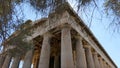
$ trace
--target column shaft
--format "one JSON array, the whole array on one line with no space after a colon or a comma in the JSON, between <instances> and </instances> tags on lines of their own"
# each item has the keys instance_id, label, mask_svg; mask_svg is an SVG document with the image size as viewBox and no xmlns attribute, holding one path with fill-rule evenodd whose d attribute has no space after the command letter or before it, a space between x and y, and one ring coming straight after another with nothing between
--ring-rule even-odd
<instances>
[{"instance_id":1,"label":"column shaft","mask_svg":"<svg viewBox=\"0 0 120 68\"><path fill-rule=\"evenodd\" d=\"M95 67L92 54L91 49L91 47L90 46L86 46L85 50L86 54L87 64L87 68L95 68Z\"/></svg>"},{"instance_id":2,"label":"column shaft","mask_svg":"<svg viewBox=\"0 0 120 68\"><path fill-rule=\"evenodd\" d=\"M103 61L101 57L99 57L100 67L103 68L104 68L103 63Z\"/></svg>"},{"instance_id":3,"label":"column shaft","mask_svg":"<svg viewBox=\"0 0 120 68\"><path fill-rule=\"evenodd\" d=\"M87 68L86 60L85 51L84 51L82 42L81 38L79 38L77 39L76 48L76 68Z\"/></svg>"},{"instance_id":4,"label":"column shaft","mask_svg":"<svg viewBox=\"0 0 120 68\"><path fill-rule=\"evenodd\" d=\"M42 47L39 61L39 67L37 68L49 68L49 64L50 56L50 35L48 34L44 34Z\"/></svg>"},{"instance_id":5,"label":"column shaft","mask_svg":"<svg viewBox=\"0 0 120 68\"><path fill-rule=\"evenodd\" d=\"M11 68L18 68L19 67L20 57L16 56L13 61Z\"/></svg>"},{"instance_id":6,"label":"column shaft","mask_svg":"<svg viewBox=\"0 0 120 68\"><path fill-rule=\"evenodd\" d=\"M31 68L31 66L33 55L33 50L35 49L33 49L29 50L26 54L24 59L24 63L22 68Z\"/></svg>"},{"instance_id":7,"label":"column shaft","mask_svg":"<svg viewBox=\"0 0 120 68\"><path fill-rule=\"evenodd\" d=\"M62 34L61 39L61 68L74 68L74 64L73 60L72 49L71 39L70 28L69 27L65 27L62 29L62 33L61 36Z\"/></svg>"},{"instance_id":8,"label":"column shaft","mask_svg":"<svg viewBox=\"0 0 120 68\"><path fill-rule=\"evenodd\" d=\"M103 61L104 67L105 68L107 68L107 65L105 61Z\"/></svg>"},{"instance_id":9,"label":"column shaft","mask_svg":"<svg viewBox=\"0 0 120 68\"><path fill-rule=\"evenodd\" d=\"M93 53L94 60L95 66L95 68L100 68L100 64L98 58L96 51L95 53Z\"/></svg>"},{"instance_id":10,"label":"column shaft","mask_svg":"<svg viewBox=\"0 0 120 68\"><path fill-rule=\"evenodd\" d=\"M109 68L109 64L107 64L107 68Z\"/></svg>"},{"instance_id":11,"label":"column shaft","mask_svg":"<svg viewBox=\"0 0 120 68\"><path fill-rule=\"evenodd\" d=\"M7 55L6 57L3 65L2 68L9 68L9 67L11 60L12 56L11 55Z\"/></svg>"},{"instance_id":12,"label":"column shaft","mask_svg":"<svg viewBox=\"0 0 120 68\"><path fill-rule=\"evenodd\" d=\"M0 66L1 68L4 62L5 58L5 56L4 55L0 55Z\"/></svg>"}]
</instances>

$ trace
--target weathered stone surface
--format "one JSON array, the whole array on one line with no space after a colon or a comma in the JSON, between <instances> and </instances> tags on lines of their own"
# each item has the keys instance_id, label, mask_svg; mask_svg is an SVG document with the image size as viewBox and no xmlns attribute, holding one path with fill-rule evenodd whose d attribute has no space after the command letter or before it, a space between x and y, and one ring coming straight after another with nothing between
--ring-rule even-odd
<instances>
[{"instance_id":1,"label":"weathered stone surface","mask_svg":"<svg viewBox=\"0 0 120 68\"><path fill-rule=\"evenodd\" d=\"M31 68L32 61L33 55L33 49L29 50L26 54L24 59L24 63L22 68Z\"/></svg>"},{"instance_id":2,"label":"weathered stone surface","mask_svg":"<svg viewBox=\"0 0 120 68\"><path fill-rule=\"evenodd\" d=\"M20 57L21 56L16 56L13 60L13 62L11 68L18 68L19 67Z\"/></svg>"},{"instance_id":3,"label":"weathered stone surface","mask_svg":"<svg viewBox=\"0 0 120 68\"><path fill-rule=\"evenodd\" d=\"M3 64L5 59L5 55L0 55L0 66L1 68Z\"/></svg>"},{"instance_id":4,"label":"weathered stone surface","mask_svg":"<svg viewBox=\"0 0 120 68\"><path fill-rule=\"evenodd\" d=\"M90 46L86 46L85 51L86 53L87 65L88 68L95 68L94 62L91 50L91 47Z\"/></svg>"},{"instance_id":5,"label":"weathered stone surface","mask_svg":"<svg viewBox=\"0 0 120 68\"><path fill-rule=\"evenodd\" d=\"M49 64L50 54L50 36L51 38L50 34L44 34L42 47L39 61L39 67L37 68L49 68Z\"/></svg>"},{"instance_id":6,"label":"weathered stone surface","mask_svg":"<svg viewBox=\"0 0 120 68\"><path fill-rule=\"evenodd\" d=\"M95 68L100 68L100 63L99 62L97 53L95 53L97 52L93 53L94 62L95 64Z\"/></svg>"},{"instance_id":7,"label":"weathered stone surface","mask_svg":"<svg viewBox=\"0 0 120 68\"><path fill-rule=\"evenodd\" d=\"M2 68L8 68L10 64L12 56L11 55L7 55L6 57L3 65Z\"/></svg>"},{"instance_id":8,"label":"weathered stone surface","mask_svg":"<svg viewBox=\"0 0 120 68\"><path fill-rule=\"evenodd\" d=\"M62 34L61 39L61 68L74 68L74 64L73 60L72 49L71 39L70 28L68 27L63 27L62 30L61 34L62 32L61 36Z\"/></svg>"},{"instance_id":9,"label":"weathered stone surface","mask_svg":"<svg viewBox=\"0 0 120 68\"><path fill-rule=\"evenodd\" d=\"M86 58L85 53L85 51L83 47L82 40L80 37L78 39L77 37L76 48L76 68L87 68Z\"/></svg>"}]
</instances>

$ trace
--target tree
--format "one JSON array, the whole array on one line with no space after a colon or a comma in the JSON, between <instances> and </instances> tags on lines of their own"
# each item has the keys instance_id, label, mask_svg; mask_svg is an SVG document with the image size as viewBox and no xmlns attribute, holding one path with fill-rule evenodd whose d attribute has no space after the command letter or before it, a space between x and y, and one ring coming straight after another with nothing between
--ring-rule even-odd
<instances>
[{"instance_id":1,"label":"tree","mask_svg":"<svg viewBox=\"0 0 120 68\"><path fill-rule=\"evenodd\" d=\"M62 4L66 2L68 0L0 0L0 42L2 42L11 35L12 32L19 29L21 24L23 23L24 15L24 14L20 8L23 7L19 4L24 3L29 3L31 7L33 7L35 10L44 14L44 13L48 15L49 13L54 12L55 8ZM112 22L112 24L115 24L116 26L120 25L120 19L119 21L120 13L120 1L118 0L105 0L104 2L104 6L108 14L110 10L114 14L114 18L113 21L115 21L115 23ZM78 11L84 11L85 8L92 4L92 5L96 5L94 6L98 8L96 9L100 9L97 7L97 0L75 0L77 2L77 7ZM22 15L21 16L21 17L18 16ZM73 1L75 1L73 0L71 0ZM18 8L19 6L19 10ZM91 12L93 12L92 10Z\"/></svg>"},{"instance_id":2,"label":"tree","mask_svg":"<svg viewBox=\"0 0 120 68\"><path fill-rule=\"evenodd\" d=\"M23 21L22 19L24 19L16 16L18 15L16 9L14 8L18 5L19 5L20 2L16 1L8 0L0 0L0 42L3 42L8 36L9 38L9 36L13 31L14 30L15 30L19 27L17 26L21 24L20 23L24 22Z\"/></svg>"}]
</instances>

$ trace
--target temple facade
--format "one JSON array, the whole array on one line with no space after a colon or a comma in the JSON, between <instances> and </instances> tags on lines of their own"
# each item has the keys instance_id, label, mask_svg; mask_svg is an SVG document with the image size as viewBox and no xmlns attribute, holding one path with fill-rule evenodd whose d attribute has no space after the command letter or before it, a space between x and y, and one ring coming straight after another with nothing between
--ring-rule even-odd
<instances>
[{"instance_id":1,"label":"temple facade","mask_svg":"<svg viewBox=\"0 0 120 68\"><path fill-rule=\"evenodd\" d=\"M10 54L2 54L8 51L10 49L15 49L17 45L15 47L14 45L10 47L6 45L3 46L4 48L1 54L0 55L0 68L9 68L9 67L13 68L17 68L21 65L22 67L23 68L117 68L116 64L113 61L95 37L90 30L80 18L76 13L69 5L68 3L65 4L57 8L55 12L51 13L48 17L49 18L45 18L31 22L31 23L33 30L31 29L33 32L31 36L26 37L27 42L28 41L32 40L34 45L32 46L33 48L28 49L28 51L23 56L19 56L15 54L14 56ZM13 37L18 35L21 33L17 32L14 32ZM21 64L20 65L20 61L23 61L23 64ZM6 41L8 41L12 38L8 38L8 40Z\"/></svg>"}]
</instances>

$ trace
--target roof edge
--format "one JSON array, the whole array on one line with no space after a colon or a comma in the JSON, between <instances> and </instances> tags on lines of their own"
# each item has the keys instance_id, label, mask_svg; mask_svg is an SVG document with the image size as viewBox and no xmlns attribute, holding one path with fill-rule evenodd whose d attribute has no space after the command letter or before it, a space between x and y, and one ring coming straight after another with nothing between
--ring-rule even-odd
<instances>
[{"instance_id":1,"label":"roof edge","mask_svg":"<svg viewBox=\"0 0 120 68\"><path fill-rule=\"evenodd\" d=\"M108 54L99 42L92 32L88 27L82 20L74 10L70 5L68 2L63 3L65 4L59 6L56 10L55 12L60 13L62 13L58 10L67 11L71 14L69 15L73 15L71 16L78 18L75 20L79 21L79 24L83 24L81 25L85 26L85 29L90 36L92 36L94 42L96 42L96 44L97 44L100 49L101 47L101 49L109 59L114 65L115 67L116 65L116 68L117 68L117 66L115 63Z\"/></svg>"}]
</instances>

